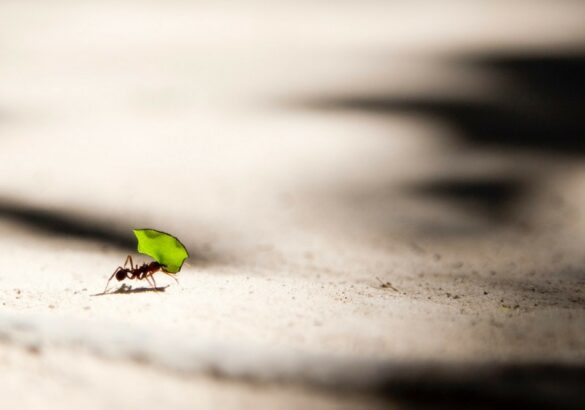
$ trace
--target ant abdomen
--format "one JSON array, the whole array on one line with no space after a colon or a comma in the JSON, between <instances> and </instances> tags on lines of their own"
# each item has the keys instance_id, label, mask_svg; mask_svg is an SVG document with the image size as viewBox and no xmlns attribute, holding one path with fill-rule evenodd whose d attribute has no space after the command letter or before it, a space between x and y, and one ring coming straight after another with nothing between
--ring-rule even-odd
<instances>
[{"instance_id":1,"label":"ant abdomen","mask_svg":"<svg viewBox=\"0 0 585 410\"><path fill-rule=\"evenodd\" d=\"M124 280L127 276L128 270L126 269L121 269L117 271L116 275L116 279L119 281L120 281Z\"/></svg>"}]
</instances>

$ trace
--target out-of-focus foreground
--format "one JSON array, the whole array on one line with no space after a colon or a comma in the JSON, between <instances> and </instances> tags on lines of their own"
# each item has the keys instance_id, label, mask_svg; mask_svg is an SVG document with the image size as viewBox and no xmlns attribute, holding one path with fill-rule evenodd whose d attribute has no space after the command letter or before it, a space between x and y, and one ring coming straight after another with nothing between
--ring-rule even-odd
<instances>
[{"instance_id":1,"label":"out-of-focus foreground","mask_svg":"<svg viewBox=\"0 0 585 410\"><path fill-rule=\"evenodd\" d=\"M585 399L580 391L585 374L585 116L585 3L578 1L204 1L14 1L0 1L0 383L0 407L25 409L208 408L420 408L514 404L534 408L583 408ZM133 282L133 290L99 297L108 276L135 248L132 227L152 227L177 234L192 253L176 284L160 277L166 291L154 293Z\"/></svg>"}]
</instances>

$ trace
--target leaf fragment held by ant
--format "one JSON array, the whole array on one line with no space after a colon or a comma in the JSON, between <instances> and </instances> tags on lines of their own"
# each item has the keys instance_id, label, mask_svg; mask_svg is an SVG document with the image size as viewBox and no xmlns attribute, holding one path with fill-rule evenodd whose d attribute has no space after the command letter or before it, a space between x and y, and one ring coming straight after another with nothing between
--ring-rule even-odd
<instances>
[{"instance_id":1,"label":"leaf fragment held by ant","mask_svg":"<svg viewBox=\"0 0 585 410\"><path fill-rule=\"evenodd\" d=\"M159 263L164 266L166 271L173 273L179 272L184 262L189 256L188 252L183 244L174 236L167 233L152 229L135 229L133 230L138 242L138 252L149 256Z\"/></svg>"}]
</instances>

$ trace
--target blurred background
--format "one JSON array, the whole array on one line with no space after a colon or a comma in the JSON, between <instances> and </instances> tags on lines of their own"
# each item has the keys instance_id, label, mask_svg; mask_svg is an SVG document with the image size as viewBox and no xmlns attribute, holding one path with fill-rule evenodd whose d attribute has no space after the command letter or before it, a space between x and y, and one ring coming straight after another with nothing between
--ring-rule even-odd
<instances>
[{"instance_id":1,"label":"blurred background","mask_svg":"<svg viewBox=\"0 0 585 410\"><path fill-rule=\"evenodd\" d=\"M14 301L14 289L29 289L37 297L69 300L65 314L82 320L122 320L135 325L153 322L213 340L242 341L254 346L273 345L286 351L415 363L548 363L581 367L585 359L585 253L585 221L582 208L585 198L585 2L578 0L498 1L406 1L122 0L118 1L2 0L0 6L0 226L3 261L13 267L0 270L5 312L44 314L47 303ZM167 315L156 316L156 302L149 317L123 315L137 307L129 299L83 312L84 300L66 297L67 289L98 287L135 246L131 228L152 227L178 235L192 253L185 276L185 304L166 300ZM239 283L236 297L227 289L225 315L212 299L219 282ZM580 406L585 399L570 389L554 403ZM294 287L282 295L273 293L280 284ZM210 313L208 318L190 317L200 308ZM522 406L534 391L515 397ZM209 293L190 293L190 284ZM542 374L530 367L527 374Z\"/></svg>"}]
</instances>

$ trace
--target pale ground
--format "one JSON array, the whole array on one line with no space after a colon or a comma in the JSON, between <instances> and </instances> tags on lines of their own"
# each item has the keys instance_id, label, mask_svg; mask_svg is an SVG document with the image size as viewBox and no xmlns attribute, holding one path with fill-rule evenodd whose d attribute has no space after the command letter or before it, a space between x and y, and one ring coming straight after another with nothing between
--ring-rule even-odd
<instances>
[{"instance_id":1,"label":"pale ground","mask_svg":"<svg viewBox=\"0 0 585 410\"><path fill-rule=\"evenodd\" d=\"M550 363L585 364L585 252L585 221L580 208L585 199L585 164L540 154L451 149L453 130L439 120L400 113L380 117L357 112L316 110L302 104L314 98L364 93L397 96L490 94L500 79L480 69L451 66L441 57L490 52L570 47L585 37L581 2L427 2L311 2L63 1L0 1L0 253L0 409L195 408L387 408L388 403L371 393L380 377L406 364ZM497 225L484 216L439 201L422 199L401 188L437 176L460 175L490 177L538 174L538 184L512 210L516 223ZM132 250L131 227L152 227L177 234L193 255L179 275L179 285L161 276L164 293L143 292L97 296L111 273Z\"/></svg>"}]
</instances>

